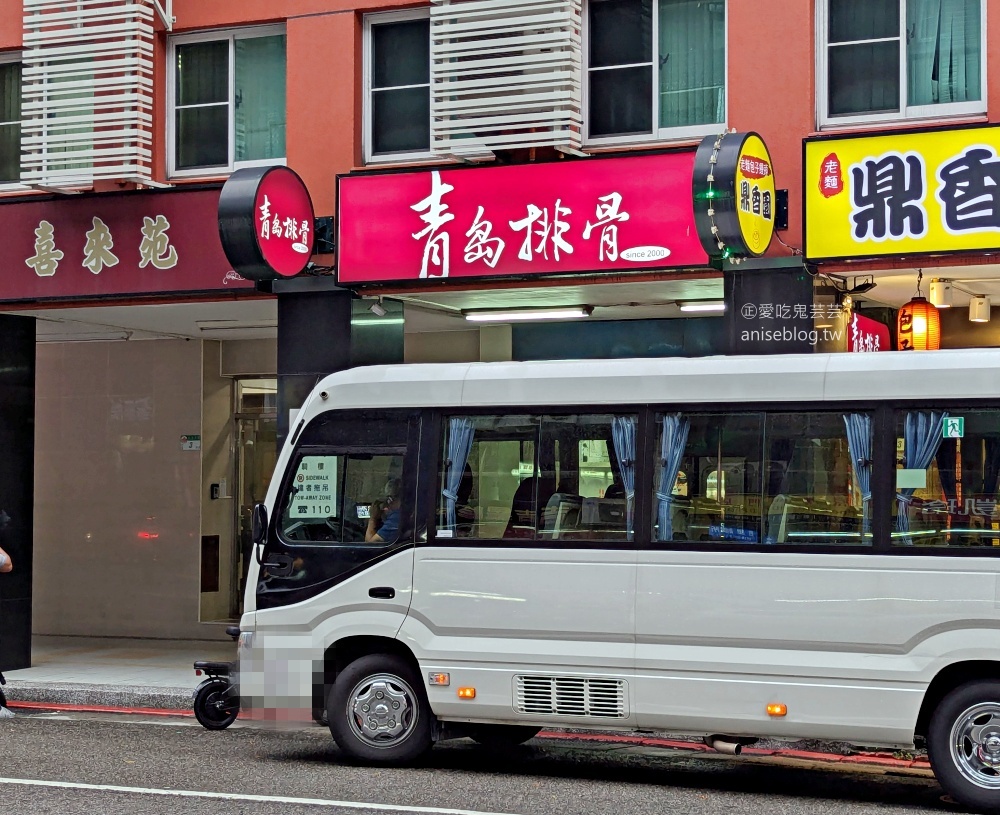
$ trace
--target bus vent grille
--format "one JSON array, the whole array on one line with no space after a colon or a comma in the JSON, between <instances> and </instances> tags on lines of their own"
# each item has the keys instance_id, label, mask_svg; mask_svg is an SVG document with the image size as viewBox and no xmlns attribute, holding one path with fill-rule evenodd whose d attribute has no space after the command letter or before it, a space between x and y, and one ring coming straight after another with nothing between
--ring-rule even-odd
<instances>
[{"instance_id":1,"label":"bus vent grille","mask_svg":"<svg viewBox=\"0 0 1000 815\"><path fill-rule=\"evenodd\" d=\"M624 718L628 717L626 684L623 680L590 678L537 676L515 676L515 707L518 713L541 715L559 715L583 717Z\"/></svg>"}]
</instances>

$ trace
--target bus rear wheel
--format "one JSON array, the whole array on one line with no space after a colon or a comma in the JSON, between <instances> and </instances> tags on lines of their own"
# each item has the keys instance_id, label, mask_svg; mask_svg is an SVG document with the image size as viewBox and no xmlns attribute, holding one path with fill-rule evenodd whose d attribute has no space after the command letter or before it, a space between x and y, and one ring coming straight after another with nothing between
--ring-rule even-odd
<instances>
[{"instance_id":1,"label":"bus rear wheel","mask_svg":"<svg viewBox=\"0 0 1000 815\"><path fill-rule=\"evenodd\" d=\"M339 747L351 757L368 763L395 764L411 762L429 750L432 744L432 714L417 672L401 657L385 654L374 654L362 657L351 663L338 675L330 691L327 709L330 730Z\"/></svg>"},{"instance_id":2,"label":"bus rear wheel","mask_svg":"<svg viewBox=\"0 0 1000 815\"><path fill-rule=\"evenodd\" d=\"M966 683L957 687L945 696L932 714L927 738L928 754L936 777L947 793L961 803L977 811L1000 811L1000 681L979 680Z\"/></svg>"}]
</instances>

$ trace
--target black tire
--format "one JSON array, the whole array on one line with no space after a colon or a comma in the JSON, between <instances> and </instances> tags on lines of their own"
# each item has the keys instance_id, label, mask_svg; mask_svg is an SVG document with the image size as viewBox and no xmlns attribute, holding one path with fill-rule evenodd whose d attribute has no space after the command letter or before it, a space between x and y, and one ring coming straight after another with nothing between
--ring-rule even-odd
<instances>
[{"instance_id":1,"label":"black tire","mask_svg":"<svg viewBox=\"0 0 1000 815\"><path fill-rule=\"evenodd\" d=\"M936 777L943 788L955 800L976 811L987 812L1000 812L1000 681L978 680L958 686L944 697L933 712L927 734L928 753Z\"/></svg>"},{"instance_id":2,"label":"black tire","mask_svg":"<svg viewBox=\"0 0 1000 815\"><path fill-rule=\"evenodd\" d=\"M473 726L469 734L472 739L484 746L494 748L512 747L523 744L538 734L542 728L526 725L482 724Z\"/></svg>"},{"instance_id":3,"label":"black tire","mask_svg":"<svg viewBox=\"0 0 1000 815\"><path fill-rule=\"evenodd\" d=\"M195 715L199 723L208 730L220 730L228 728L237 718L239 713L239 704L232 704L231 682L221 678L211 678L202 682L196 689L193 706Z\"/></svg>"},{"instance_id":4,"label":"black tire","mask_svg":"<svg viewBox=\"0 0 1000 815\"><path fill-rule=\"evenodd\" d=\"M375 654L362 657L348 665L337 677L330 691L327 712L331 732L339 747L352 758L368 763L387 764L400 764L412 762L428 751L432 745L432 715L418 672L404 659L395 655Z\"/></svg>"}]
</instances>

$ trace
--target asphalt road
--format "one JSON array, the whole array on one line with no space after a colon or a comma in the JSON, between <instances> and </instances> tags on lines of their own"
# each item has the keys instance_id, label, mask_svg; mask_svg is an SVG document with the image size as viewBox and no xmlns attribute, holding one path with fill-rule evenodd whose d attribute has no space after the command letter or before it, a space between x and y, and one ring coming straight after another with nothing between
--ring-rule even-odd
<instances>
[{"instance_id":1,"label":"asphalt road","mask_svg":"<svg viewBox=\"0 0 1000 815\"><path fill-rule=\"evenodd\" d=\"M239 724L224 732L210 732L186 719L139 719L133 716L26 714L0 722L0 810L6 815L26 813L179 815L185 813L221 815L349 815L421 813L428 815L503 813L511 815L722 815L803 815L961 812L942 798L940 787L928 777L878 768L832 767L765 758L748 758L602 743L536 739L519 748L497 753L464 740L439 744L419 766L405 768L369 768L348 763L323 728L277 731Z\"/></svg>"}]
</instances>

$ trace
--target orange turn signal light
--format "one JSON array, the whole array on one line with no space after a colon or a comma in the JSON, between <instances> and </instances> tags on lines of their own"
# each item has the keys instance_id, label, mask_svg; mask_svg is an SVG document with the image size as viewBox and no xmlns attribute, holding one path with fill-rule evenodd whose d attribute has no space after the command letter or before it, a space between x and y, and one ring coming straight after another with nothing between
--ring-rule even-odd
<instances>
[{"instance_id":1,"label":"orange turn signal light","mask_svg":"<svg viewBox=\"0 0 1000 815\"><path fill-rule=\"evenodd\" d=\"M784 717L787 713L787 706L782 703L771 703L766 706L766 711L769 716L776 717Z\"/></svg>"},{"instance_id":2,"label":"orange turn signal light","mask_svg":"<svg viewBox=\"0 0 1000 815\"><path fill-rule=\"evenodd\" d=\"M474 699L476 696L476 689L473 687L460 687L458 690L458 697L465 699Z\"/></svg>"},{"instance_id":3,"label":"orange turn signal light","mask_svg":"<svg viewBox=\"0 0 1000 815\"><path fill-rule=\"evenodd\" d=\"M428 676L429 685L446 686L450 685L450 674L446 673L430 673Z\"/></svg>"}]
</instances>

